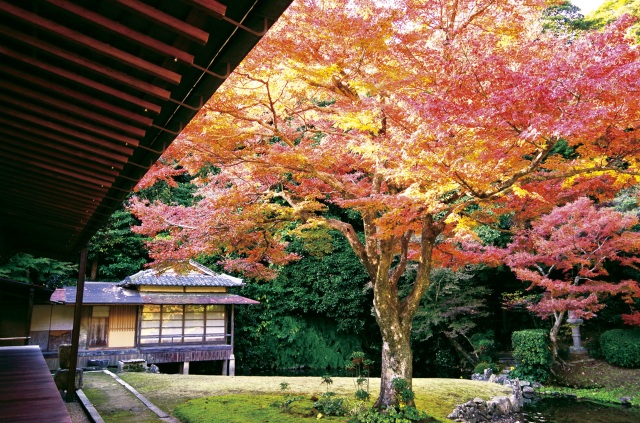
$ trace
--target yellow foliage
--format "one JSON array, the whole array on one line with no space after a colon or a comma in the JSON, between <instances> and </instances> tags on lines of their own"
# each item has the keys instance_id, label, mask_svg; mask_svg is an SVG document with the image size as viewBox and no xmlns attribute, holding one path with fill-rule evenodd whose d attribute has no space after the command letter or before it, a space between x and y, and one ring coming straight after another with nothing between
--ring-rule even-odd
<instances>
[{"instance_id":1,"label":"yellow foliage","mask_svg":"<svg viewBox=\"0 0 640 423\"><path fill-rule=\"evenodd\" d=\"M375 113L368 110L353 112L344 112L337 116L334 121L334 126L345 131L356 130L370 132L376 135L379 133L380 127L379 119Z\"/></svg>"}]
</instances>

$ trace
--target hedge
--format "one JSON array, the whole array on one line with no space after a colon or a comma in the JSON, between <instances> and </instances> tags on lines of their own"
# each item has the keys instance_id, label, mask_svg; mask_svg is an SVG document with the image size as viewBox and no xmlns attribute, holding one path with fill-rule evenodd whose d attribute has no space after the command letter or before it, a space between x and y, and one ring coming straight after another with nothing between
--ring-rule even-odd
<instances>
[{"instance_id":1,"label":"hedge","mask_svg":"<svg viewBox=\"0 0 640 423\"><path fill-rule=\"evenodd\" d=\"M609 330L603 333L600 338L600 345L602 353L606 361L612 364L624 367L632 367L630 368L640 367L640 328L632 329L615 329Z\"/></svg>"},{"instance_id":2,"label":"hedge","mask_svg":"<svg viewBox=\"0 0 640 423\"><path fill-rule=\"evenodd\" d=\"M537 329L512 332L512 341L513 355L517 363L517 368L512 373L513 376L528 380L543 381L549 376L550 369L553 363L553 357L549 345L549 339L547 330Z\"/></svg>"}]
</instances>

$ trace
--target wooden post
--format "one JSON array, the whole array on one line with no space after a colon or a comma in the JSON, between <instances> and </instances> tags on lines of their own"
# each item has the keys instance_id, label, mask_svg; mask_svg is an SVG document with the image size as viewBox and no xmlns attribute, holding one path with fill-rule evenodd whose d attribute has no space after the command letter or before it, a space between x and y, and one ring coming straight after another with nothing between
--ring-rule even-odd
<instances>
[{"instance_id":1,"label":"wooden post","mask_svg":"<svg viewBox=\"0 0 640 423\"><path fill-rule=\"evenodd\" d=\"M85 275L87 260L87 248L86 246L82 248L80 255L79 272L77 283L74 313L74 318L72 334L71 354L70 361L67 384L67 390L65 400L68 402L73 402L75 398L75 386L79 344L80 327L81 322Z\"/></svg>"},{"instance_id":2,"label":"wooden post","mask_svg":"<svg viewBox=\"0 0 640 423\"><path fill-rule=\"evenodd\" d=\"M234 345L234 314L235 308L234 310L235 305L233 303L231 306L231 353L230 358L228 362L228 371L227 375L231 376L235 376L235 368Z\"/></svg>"},{"instance_id":3,"label":"wooden post","mask_svg":"<svg viewBox=\"0 0 640 423\"><path fill-rule=\"evenodd\" d=\"M24 342L24 346L29 344L30 329L32 317L33 308L34 300L34 288L30 286L29 295L27 308L26 325L26 330Z\"/></svg>"},{"instance_id":4,"label":"wooden post","mask_svg":"<svg viewBox=\"0 0 640 423\"><path fill-rule=\"evenodd\" d=\"M231 335L230 339L231 349L231 354L233 354L234 350L234 304L232 304L231 307Z\"/></svg>"}]
</instances>

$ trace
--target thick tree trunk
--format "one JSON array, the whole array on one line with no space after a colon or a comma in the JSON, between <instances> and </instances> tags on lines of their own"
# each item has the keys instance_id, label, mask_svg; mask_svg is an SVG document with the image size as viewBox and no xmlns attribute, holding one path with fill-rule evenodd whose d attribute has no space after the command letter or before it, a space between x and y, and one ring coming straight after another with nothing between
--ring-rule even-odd
<instances>
[{"instance_id":1,"label":"thick tree trunk","mask_svg":"<svg viewBox=\"0 0 640 423\"><path fill-rule=\"evenodd\" d=\"M397 378L403 378L408 382L411 388L412 374L412 352L410 342L410 330L400 330L396 328L389 327L385 328L380 327L383 339L381 361L381 376L380 395L376 401L374 407L379 408L398 404L395 391L392 385L393 380Z\"/></svg>"}]
</instances>

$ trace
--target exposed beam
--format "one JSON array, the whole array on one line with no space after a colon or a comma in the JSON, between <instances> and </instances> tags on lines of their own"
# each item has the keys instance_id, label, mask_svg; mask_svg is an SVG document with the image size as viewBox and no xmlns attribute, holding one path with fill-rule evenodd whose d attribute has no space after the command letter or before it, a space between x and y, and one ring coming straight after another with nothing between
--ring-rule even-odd
<instances>
[{"instance_id":1,"label":"exposed beam","mask_svg":"<svg viewBox=\"0 0 640 423\"><path fill-rule=\"evenodd\" d=\"M67 184L53 180L49 181L43 181L36 178L27 176L19 181L16 180L12 185L17 189L20 189L27 193L32 192L36 195L45 191L61 192L65 194L73 195L90 200L105 198L112 199L104 194L109 190L105 187L86 187L82 189L79 189L75 187L69 187Z\"/></svg>"},{"instance_id":2,"label":"exposed beam","mask_svg":"<svg viewBox=\"0 0 640 423\"><path fill-rule=\"evenodd\" d=\"M167 28L183 37L204 45L208 42L209 36L207 32L188 24L185 22L170 15L166 14L155 8L137 0L114 0L114 1L154 22Z\"/></svg>"},{"instance_id":3,"label":"exposed beam","mask_svg":"<svg viewBox=\"0 0 640 423\"><path fill-rule=\"evenodd\" d=\"M124 92L93 80L42 61L20 53L0 45L0 53L8 56L27 64L41 69L42 70L93 89L121 100L138 106L144 109L147 109L155 113L160 113L161 109L160 105L143 100L136 96Z\"/></svg>"},{"instance_id":4,"label":"exposed beam","mask_svg":"<svg viewBox=\"0 0 640 423\"><path fill-rule=\"evenodd\" d=\"M72 126L125 144L136 146L139 144L139 140L121 134L86 121L69 116L35 104L15 97L0 93L0 101L23 108L27 111L40 115L47 119L55 120L66 125Z\"/></svg>"},{"instance_id":5,"label":"exposed beam","mask_svg":"<svg viewBox=\"0 0 640 423\"><path fill-rule=\"evenodd\" d=\"M12 191L8 189L9 200L13 206L17 205L28 209L29 208L33 209L35 205L40 210L48 214L55 213L58 215L67 216L72 219L82 216L83 218L88 220L90 216L94 213L98 205L89 203L83 204L75 202L71 203L63 202L55 198L40 196L34 199L30 198L26 201L22 201L22 199L10 196Z\"/></svg>"},{"instance_id":6,"label":"exposed beam","mask_svg":"<svg viewBox=\"0 0 640 423\"><path fill-rule=\"evenodd\" d=\"M76 161L83 161L91 164L91 166L102 166L119 171L123 168L125 163L112 160L108 160L100 156L87 153L79 149L70 147L38 137L35 137L24 133L24 131L19 131L9 128L4 125L0 125L0 139L2 143L14 145L27 148L32 145L34 150L39 151L46 150L48 154L61 155L69 159L70 158Z\"/></svg>"},{"instance_id":7,"label":"exposed beam","mask_svg":"<svg viewBox=\"0 0 640 423\"><path fill-rule=\"evenodd\" d=\"M134 89L161 99L165 100L169 99L171 95L170 91L131 76L123 72L117 71L112 68L93 61L89 60L84 57L43 41L39 39L11 29L0 24L0 33L11 37L16 40L37 48L48 54L50 54L103 76Z\"/></svg>"},{"instance_id":8,"label":"exposed beam","mask_svg":"<svg viewBox=\"0 0 640 423\"><path fill-rule=\"evenodd\" d=\"M66 0L47 0L48 2L57 6L86 20L105 29L113 32L157 53L163 54L189 64L193 64L194 56L173 46L169 45L147 35L134 30L116 21L104 17L104 16Z\"/></svg>"},{"instance_id":9,"label":"exposed beam","mask_svg":"<svg viewBox=\"0 0 640 423\"><path fill-rule=\"evenodd\" d=\"M94 136L89 134L66 127L47 120L36 117L27 113L0 106L0 113L30 122L48 129L74 137L88 142L95 145L117 152L124 154L128 156L132 154L133 150L131 147L118 144Z\"/></svg>"},{"instance_id":10,"label":"exposed beam","mask_svg":"<svg viewBox=\"0 0 640 423\"><path fill-rule=\"evenodd\" d=\"M93 112L84 108L76 106L72 104L47 95L37 91L32 90L21 85L10 83L4 80L0 80L0 88L10 91L17 95L27 97L39 103L44 103L58 110L63 110L70 113L104 125L111 128L116 129L134 136L143 137L146 132L143 128L137 127L109 117L102 114Z\"/></svg>"},{"instance_id":11,"label":"exposed beam","mask_svg":"<svg viewBox=\"0 0 640 423\"><path fill-rule=\"evenodd\" d=\"M9 126L20 129L27 134L33 134L43 138L45 140L52 140L77 149L91 153L96 155L114 160L118 163L126 163L130 155L127 155L120 154L90 145L74 139L63 137L45 130L34 127L13 119L12 120L6 119L0 116L0 123Z\"/></svg>"},{"instance_id":12,"label":"exposed beam","mask_svg":"<svg viewBox=\"0 0 640 423\"><path fill-rule=\"evenodd\" d=\"M214 17L220 17L225 16L226 12L226 6L214 0L190 0L190 2L200 9L206 12Z\"/></svg>"},{"instance_id":13,"label":"exposed beam","mask_svg":"<svg viewBox=\"0 0 640 423\"><path fill-rule=\"evenodd\" d=\"M13 155L5 157L21 157L25 160L33 160L40 161L47 164L54 165L58 165L69 170L74 170L89 177L93 175L104 178L107 183L118 176L119 172L115 169L97 166L86 166L89 162L84 162L71 159L65 155L48 152L42 155L42 150L38 146L28 145L17 146L14 144L4 143L0 145L0 151L10 152Z\"/></svg>"},{"instance_id":14,"label":"exposed beam","mask_svg":"<svg viewBox=\"0 0 640 423\"><path fill-rule=\"evenodd\" d=\"M93 51L121 62L144 72L148 74L174 84L179 84L181 80L180 74L171 71L162 67L141 59L140 58L76 31L72 30L65 26L49 20L21 8L0 0L0 11L42 29L59 36Z\"/></svg>"},{"instance_id":15,"label":"exposed beam","mask_svg":"<svg viewBox=\"0 0 640 423\"><path fill-rule=\"evenodd\" d=\"M10 67L0 64L0 72L9 75L45 89L56 94L59 94L67 98L76 100L85 104L136 123L146 127L150 126L153 121L150 117L119 107L90 95L77 91L56 83Z\"/></svg>"},{"instance_id":16,"label":"exposed beam","mask_svg":"<svg viewBox=\"0 0 640 423\"><path fill-rule=\"evenodd\" d=\"M111 187L116 178L103 178L98 175L91 176L86 174L78 169L69 168L61 165L49 164L43 161L32 158L15 155L10 162L5 162L4 167L16 167L28 169L31 172L40 169L43 173L47 173L51 176L60 178L77 184L83 186L98 186Z\"/></svg>"}]
</instances>

